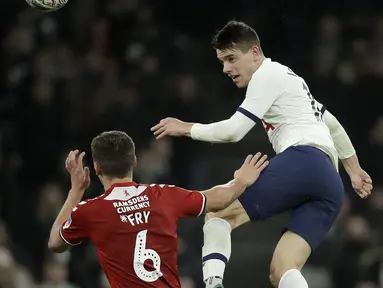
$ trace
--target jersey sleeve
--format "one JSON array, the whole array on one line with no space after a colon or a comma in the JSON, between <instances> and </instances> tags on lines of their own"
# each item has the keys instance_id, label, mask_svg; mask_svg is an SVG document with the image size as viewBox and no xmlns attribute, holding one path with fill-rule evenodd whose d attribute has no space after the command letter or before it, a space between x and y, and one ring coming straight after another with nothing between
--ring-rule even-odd
<instances>
[{"instance_id":1,"label":"jersey sleeve","mask_svg":"<svg viewBox=\"0 0 383 288\"><path fill-rule=\"evenodd\" d=\"M270 108L274 102L283 92L280 77L272 74L272 71L268 70L260 70L255 72L252 77L250 81L246 92L246 96L244 100L240 106L237 111L243 114L255 122L259 122L263 118L265 114Z\"/></svg>"},{"instance_id":2,"label":"jersey sleeve","mask_svg":"<svg viewBox=\"0 0 383 288\"><path fill-rule=\"evenodd\" d=\"M181 218L191 216L199 216L204 213L206 205L206 196L198 191L189 190L174 186L169 185L164 187L167 193L169 193L169 197L177 217Z\"/></svg>"},{"instance_id":3,"label":"jersey sleeve","mask_svg":"<svg viewBox=\"0 0 383 288\"><path fill-rule=\"evenodd\" d=\"M69 216L67 220L62 226L60 230L60 236L65 243L71 246L75 246L81 244L85 239L89 237L89 235L86 223L86 218L87 210L85 206L86 202L80 202L72 211L71 215Z\"/></svg>"}]
</instances>

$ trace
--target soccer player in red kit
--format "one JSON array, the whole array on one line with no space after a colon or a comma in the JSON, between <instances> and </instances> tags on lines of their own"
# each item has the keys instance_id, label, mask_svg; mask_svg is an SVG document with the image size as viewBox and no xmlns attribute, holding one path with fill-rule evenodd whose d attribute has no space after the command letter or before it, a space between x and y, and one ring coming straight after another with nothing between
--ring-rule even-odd
<instances>
[{"instance_id":1,"label":"soccer player in red kit","mask_svg":"<svg viewBox=\"0 0 383 288\"><path fill-rule=\"evenodd\" d=\"M177 220L182 217L198 216L205 212L218 211L227 207L244 192L247 187L255 182L261 172L267 165L266 156L261 157L260 153L248 156L240 169L234 173L234 180L225 185L216 186L206 191L190 191L172 185L138 184L132 181L133 169L136 164L135 147L134 142L126 133L118 131L110 131L102 133L93 139L91 148L95 171L105 189L105 193L98 197L80 202L90 183L89 168L83 166L82 161L85 153L77 150L70 152L66 161L66 168L71 177L71 189L59 215L53 225L48 245L50 249L57 253L64 252L69 248L80 244L89 238L95 246L100 263L112 288L167 287L180 288L177 261Z\"/></svg>"}]
</instances>

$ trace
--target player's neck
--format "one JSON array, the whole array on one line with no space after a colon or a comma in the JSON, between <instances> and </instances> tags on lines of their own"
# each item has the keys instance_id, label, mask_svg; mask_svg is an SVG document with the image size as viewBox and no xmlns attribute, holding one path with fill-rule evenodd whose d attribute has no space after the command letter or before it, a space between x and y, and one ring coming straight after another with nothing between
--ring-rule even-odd
<instances>
[{"instance_id":1,"label":"player's neck","mask_svg":"<svg viewBox=\"0 0 383 288\"><path fill-rule=\"evenodd\" d=\"M131 176L127 176L129 177L119 178L108 178L100 177L100 180L103 186L105 191L109 189L112 185L116 184L127 183L132 182L133 180Z\"/></svg>"},{"instance_id":2,"label":"player's neck","mask_svg":"<svg viewBox=\"0 0 383 288\"><path fill-rule=\"evenodd\" d=\"M256 60L258 61L255 61L253 66L254 70L253 73L258 70L258 69L262 64L265 59L266 59L264 55L262 55Z\"/></svg>"}]
</instances>

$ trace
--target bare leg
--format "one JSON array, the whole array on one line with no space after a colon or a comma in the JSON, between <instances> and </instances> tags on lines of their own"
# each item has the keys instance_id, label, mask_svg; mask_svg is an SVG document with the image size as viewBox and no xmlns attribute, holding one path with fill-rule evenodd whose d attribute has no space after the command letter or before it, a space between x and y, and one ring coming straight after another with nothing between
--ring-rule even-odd
<instances>
[{"instance_id":1,"label":"bare leg","mask_svg":"<svg viewBox=\"0 0 383 288\"><path fill-rule=\"evenodd\" d=\"M274 287L283 288L308 288L308 285L305 279L300 272L309 257L311 253L311 248L307 242L300 236L288 230L280 239L274 252L270 268L270 280Z\"/></svg>"}]
</instances>

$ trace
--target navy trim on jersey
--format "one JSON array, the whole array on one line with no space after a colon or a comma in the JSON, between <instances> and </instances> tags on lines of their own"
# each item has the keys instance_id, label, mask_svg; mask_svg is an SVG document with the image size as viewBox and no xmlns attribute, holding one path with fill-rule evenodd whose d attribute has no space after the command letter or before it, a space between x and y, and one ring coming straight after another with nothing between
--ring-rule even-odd
<instances>
[{"instance_id":1,"label":"navy trim on jersey","mask_svg":"<svg viewBox=\"0 0 383 288\"><path fill-rule=\"evenodd\" d=\"M260 119L255 115L250 112L242 107L240 107L236 110L241 113L256 123L256 122L260 122Z\"/></svg>"},{"instance_id":2,"label":"navy trim on jersey","mask_svg":"<svg viewBox=\"0 0 383 288\"><path fill-rule=\"evenodd\" d=\"M226 265L228 263L228 259L223 255L219 253L213 253L209 254L203 257L202 262L206 262L206 261L214 259L223 261L225 264Z\"/></svg>"}]
</instances>

